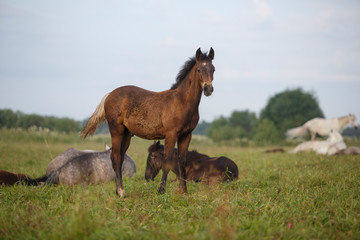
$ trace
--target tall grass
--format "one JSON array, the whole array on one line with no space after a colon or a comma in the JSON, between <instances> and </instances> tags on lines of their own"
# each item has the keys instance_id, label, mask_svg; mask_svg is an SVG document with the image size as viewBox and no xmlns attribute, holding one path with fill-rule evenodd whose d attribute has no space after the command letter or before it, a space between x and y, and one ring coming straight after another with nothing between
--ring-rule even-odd
<instances>
[{"instance_id":1,"label":"tall grass","mask_svg":"<svg viewBox=\"0 0 360 240\"><path fill-rule=\"evenodd\" d=\"M191 148L212 156L224 155L234 160L239 168L239 179L233 182L214 185L188 183L189 195L180 195L178 182L168 182L166 194L160 195L156 194L160 176L153 182L145 182L144 175L147 147L153 142L134 138L128 152L137 164L137 173L130 179L125 177L124 182L127 198L122 200L116 196L114 182L98 185L38 187L30 187L19 185L8 187L0 187L0 239L201 239L360 239L360 158L356 156L319 156L312 153L294 155L284 154L264 154L265 148L228 146L219 146L207 140L197 139L191 143ZM110 141L108 136L97 137L86 140L79 140L77 135L67 135L48 133L39 138L36 133L11 132L14 130L1 130L0 145L0 169L16 172L27 173L34 177L44 174L47 165L53 157L70 147L102 150L104 141ZM176 178L172 173L168 180Z\"/></svg>"}]
</instances>

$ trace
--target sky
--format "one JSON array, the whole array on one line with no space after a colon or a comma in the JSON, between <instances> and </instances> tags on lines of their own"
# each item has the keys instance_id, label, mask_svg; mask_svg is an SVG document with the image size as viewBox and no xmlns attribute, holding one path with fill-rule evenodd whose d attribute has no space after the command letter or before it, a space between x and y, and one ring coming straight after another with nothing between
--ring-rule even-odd
<instances>
[{"instance_id":1,"label":"sky","mask_svg":"<svg viewBox=\"0 0 360 240\"><path fill-rule=\"evenodd\" d=\"M248 110L259 114L272 96L283 91L300 87L305 91L315 95L326 118L338 117L353 113L360 119L360 1L355 0L279 1L254 0L226 1L191 1L187 0L177 1L156 0L152 1L106 1L32 0L0 0L0 109L8 108L14 111L83 120L90 116L105 94L120 86L134 85L153 91L168 90L174 82L179 70L186 60L194 56L198 47L207 52L212 47L216 53L213 63L216 69L213 82L214 92L210 97L202 97L200 105L200 121L212 121L221 116L229 117L233 111Z\"/></svg>"}]
</instances>

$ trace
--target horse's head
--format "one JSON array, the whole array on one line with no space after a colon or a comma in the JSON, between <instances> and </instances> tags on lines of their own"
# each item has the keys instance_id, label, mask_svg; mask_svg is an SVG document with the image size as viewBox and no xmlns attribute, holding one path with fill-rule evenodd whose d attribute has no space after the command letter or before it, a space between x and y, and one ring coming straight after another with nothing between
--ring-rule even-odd
<instances>
[{"instance_id":1,"label":"horse's head","mask_svg":"<svg viewBox=\"0 0 360 240\"><path fill-rule=\"evenodd\" d=\"M214 51L212 47L208 55L202 53L200 49L201 48L199 48L196 53L196 66L195 64L196 69L196 73L198 76L200 80L200 84L205 96L210 96L214 90L212 85L214 70L215 72L215 67L213 66L212 61L214 58Z\"/></svg>"},{"instance_id":2,"label":"horse's head","mask_svg":"<svg viewBox=\"0 0 360 240\"><path fill-rule=\"evenodd\" d=\"M149 153L147 159L145 175L145 178L147 181L154 180L162 166L162 164L164 157L163 150L163 146L160 145L160 141L158 141L151 145L148 150Z\"/></svg>"},{"instance_id":3,"label":"horse's head","mask_svg":"<svg viewBox=\"0 0 360 240\"><path fill-rule=\"evenodd\" d=\"M353 114L349 114L349 123L356 131L358 128L358 121L355 115Z\"/></svg>"}]
</instances>

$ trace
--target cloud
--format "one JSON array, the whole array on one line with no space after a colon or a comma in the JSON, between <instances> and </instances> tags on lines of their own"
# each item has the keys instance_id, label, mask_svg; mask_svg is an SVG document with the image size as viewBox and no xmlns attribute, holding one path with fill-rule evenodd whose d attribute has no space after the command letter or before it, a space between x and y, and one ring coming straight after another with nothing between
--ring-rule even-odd
<instances>
[{"instance_id":1,"label":"cloud","mask_svg":"<svg viewBox=\"0 0 360 240\"><path fill-rule=\"evenodd\" d=\"M253 0L256 6L256 14L262 18L267 18L271 13L271 9L270 7L265 0Z\"/></svg>"}]
</instances>

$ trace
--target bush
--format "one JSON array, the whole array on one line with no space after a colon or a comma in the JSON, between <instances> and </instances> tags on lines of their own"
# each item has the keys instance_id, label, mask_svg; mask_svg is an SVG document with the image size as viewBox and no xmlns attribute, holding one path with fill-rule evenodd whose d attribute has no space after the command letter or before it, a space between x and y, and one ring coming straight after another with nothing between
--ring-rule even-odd
<instances>
[{"instance_id":1,"label":"bush","mask_svg":"<svg viewBox=\"0 0 360 240\"><path fill-rule=\"evenodd\" d=\"M278 130L273 122L266 118L262 120L261 120L256 128L254 138L253 136L253 141L258 144L261 145L275 144L280 142L282 138Z\"/></svg>"}]
</instances>

